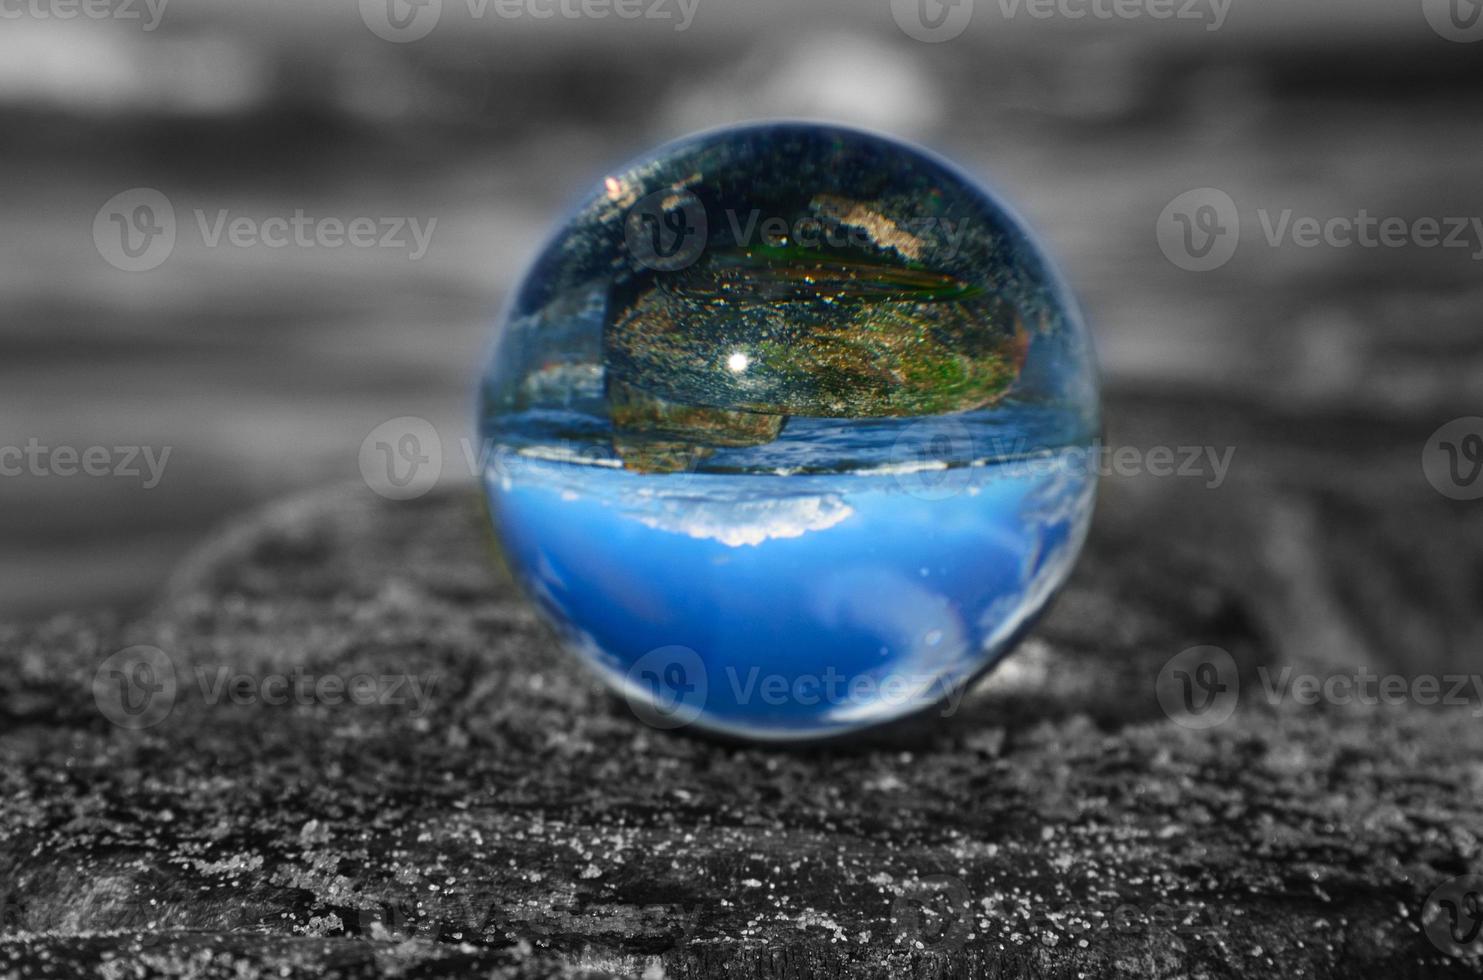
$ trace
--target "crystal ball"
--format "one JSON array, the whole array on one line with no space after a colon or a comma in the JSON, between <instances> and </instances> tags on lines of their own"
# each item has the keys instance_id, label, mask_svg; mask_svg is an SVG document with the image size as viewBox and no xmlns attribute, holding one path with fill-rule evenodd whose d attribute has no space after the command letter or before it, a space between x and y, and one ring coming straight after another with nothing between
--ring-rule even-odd
<instances>
[{"instance_id":1,"label":"crystal ball","mask_svg":"<svg viewBox=\"0 0 1483 980\"><path fill-rule=\"evenodd\" d=\"M701 134L664 147L603 177L540 252L508 305L481 388L482 477L497 541L512 572L567 645L653 725L692 726L741 738L792 740L836 736L921 712L956 712L972 682L1013 649L1065 581L1082 543L1093 507L1099 416L1095 363L1087 332L1064 282L1018 218L984 187L935 155L887 138L835 126L760 124Z\"/></svg>"}]
</instances>

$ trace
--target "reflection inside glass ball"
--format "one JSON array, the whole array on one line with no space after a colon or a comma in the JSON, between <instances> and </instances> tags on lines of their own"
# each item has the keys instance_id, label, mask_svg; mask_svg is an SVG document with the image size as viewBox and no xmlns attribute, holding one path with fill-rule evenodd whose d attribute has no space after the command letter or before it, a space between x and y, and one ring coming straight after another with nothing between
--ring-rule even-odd
<instances>
[{"instance_id":1,"label":"reflection inside glass ball","mask_svg":"<svg viewBox=\"0 0 1483 980\"><path fill-rule=\"evenodd\" d=\"M925 152L872 135L824 126L779 123L710 133L667 147L607 178L541 253L510 306L482 390L481 430L490 451L483 477L498 538L511 568L565 640L653 725L692 725L751 738L797 739L835 735L928 709L954 710L968 683L1011 649L1066 578L1086 531L1093 503L1098 405L1094 363L1085 330L1061 281L1019 223L985 190Z\"/></svg>"}]
</instances>

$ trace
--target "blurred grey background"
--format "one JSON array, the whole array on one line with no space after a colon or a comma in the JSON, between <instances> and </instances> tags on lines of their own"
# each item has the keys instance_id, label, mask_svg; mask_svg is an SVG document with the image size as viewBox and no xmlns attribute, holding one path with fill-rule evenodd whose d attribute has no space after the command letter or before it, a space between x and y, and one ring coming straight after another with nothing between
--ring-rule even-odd
<instances>
[{"instance_id":1,"label":"blurred grey background","mask_svg":"<svg viewBox=\"0 0 1483 980\"><path fill-rule=\"evenodd\" d=\"M458 470L456 440L472 432L473 390L503 298L565 209L623 159L688 131L759 117L816 117L866 126L925 143L989 180L1040 233L1078 291L1100 346L1116 439L1119 405L1158 395L1244 414L1258 405L1290 434L1309 418L1348 419L1342 435L1415 424L1416 482L1425 434L1454 416L1477 413L1483 385L1483 270L1473 248L1269 246L1255 214L1483 216L1483 46L1443 37L1435 4L1421 0L1172 0L1173 18L1036 16L1012 0L978 0L962 36L934 44L910 36L888 0L793 3L697 0L682 30L679 0L642 0L669 18L580 15L580 0L421 0L257 0L118 0L88 9L78 0L31 0L5 7L0 25L0 110L8 135L0 161L0 446L170 447L162 479L23 474L0 477L0 617L29 618L64 608L133 607L147 600L183 553L237 511L328 481L358 479L361 441L382 421L409 414L434 421ZM197 218L291 216L298 210L313 218L436 219L423 256L404 248L211 245ZM1236 256L1214 272L1186 272L1162 254L1155 224L1177 194L1215 186L1237 202L1243 224ZM167 259L147 272L116 268L94 235L105 202L136 187L160 191L176 211L177 239ZM1473 0L1449 0L1463 25ZM1323 455L1322 433L1304 451Z\"/></svg>"}]
</instances>

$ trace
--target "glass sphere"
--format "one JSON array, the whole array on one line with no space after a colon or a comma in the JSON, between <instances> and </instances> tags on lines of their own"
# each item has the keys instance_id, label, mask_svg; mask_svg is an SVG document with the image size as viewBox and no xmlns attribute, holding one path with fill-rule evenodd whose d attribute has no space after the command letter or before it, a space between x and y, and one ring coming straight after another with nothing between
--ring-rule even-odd
<instances>
[{"instance_id":1,"label":"glass sphere","mask_svg":"<svg viewBox=\"0 0 1483 980\"><path fill-rule=\"evenodd\" d=\"M820 124L764 124L711 132L677 142L606 176L540 253L509 306L483 383L480 425L487 452L483 478L497 538L513 572L568 644L654 725L693 726L757 740L835 736L926 710L955 711L967 684L1005 655L1033 623L1070 572L1093 510L1099 425L1096 371L1088 336L1065 285L1019 221L982 186L923 150L871 134Z\"/></svg>"}]
</instances>

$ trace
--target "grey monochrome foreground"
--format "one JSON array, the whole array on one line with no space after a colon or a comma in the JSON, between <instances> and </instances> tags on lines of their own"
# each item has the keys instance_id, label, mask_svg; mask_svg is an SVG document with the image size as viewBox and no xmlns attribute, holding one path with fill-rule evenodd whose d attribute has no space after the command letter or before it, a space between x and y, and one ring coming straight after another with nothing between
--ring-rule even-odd
<instances>
[{"instance_id":1,"label":"grey monochrome foreground","mask_svg":"<svg viewBox=\"0 0 1483 980\"><path fill-rule=\"evenodd\" d=\"M284 502L225 531L197 553L151 613L126 624L65 614L36 627L0 629L0 861L0 976L262 976L1025 977L1276 976L1405 978L1475 975L1478 960L1444 953L1425 932L1423 909L1436 887L1479 867L1480 730L1471 710L1270 702L1256 679L1262 666L1328 671L1343 654L1379 667L1439 670L1456 665L1407 645L1470 608L1418 534L1452 541L1461 562L1480 545L1461 507L1426 488L1415 460L1430 425L1350 432L1338 420L1307 430L1188 405L1122 400L1115 415L1125 440L1157 441L1162 418L1241 447L1229 485L1216 492L1190 481L1107 480L1087 553L1058 605L1009 665L974 691L954 714L835 745L794 751L731 745L645 727L561 653L498 569L473 487L444 488L417 502L389 503L354 485ZM410 675L434 680L424 705L217 700L183 681L169 717L142 729L117 726L101 713L91 685L106 656L137 643L169 650L182 679L224 664L247 674ZM1227 721L1202 730L1174 723L1159 705L1154 679L1174 654L1201 643L1227 650L1241 672L1243 699ZM1370 480L1348 481L1344 446L1363 446Z\"/></svg>"}]
</instances>

